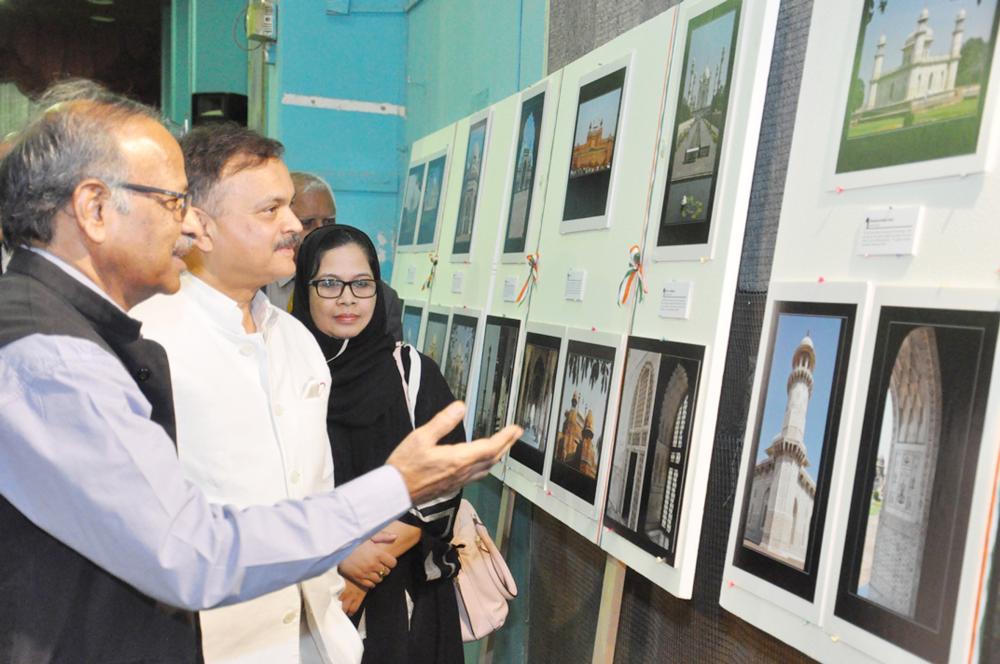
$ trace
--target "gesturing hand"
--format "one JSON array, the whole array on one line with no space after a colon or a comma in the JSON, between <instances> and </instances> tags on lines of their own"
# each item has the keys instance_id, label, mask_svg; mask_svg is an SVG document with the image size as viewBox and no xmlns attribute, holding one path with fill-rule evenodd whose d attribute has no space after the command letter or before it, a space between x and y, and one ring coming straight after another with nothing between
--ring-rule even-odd
<instances>
[{"instance_id":1,"label":"gesturing hand","mask_svg":"<svg viewBox=\"0 0 1000 664\"><path fill-rule=\"evenodd\" d=\"M414 503L419 504L444 494L452 492L469 482L483 477L521 435L524 431L518 426L507 426L489 438L477 440L466 444L438 446L438 441L453 430L461 421L465 413L465 405L460 402L453 402L424 425L416 429L406 437L388 458L387 463L395 467L401 474Z\"/></svg>"}]
</instances>

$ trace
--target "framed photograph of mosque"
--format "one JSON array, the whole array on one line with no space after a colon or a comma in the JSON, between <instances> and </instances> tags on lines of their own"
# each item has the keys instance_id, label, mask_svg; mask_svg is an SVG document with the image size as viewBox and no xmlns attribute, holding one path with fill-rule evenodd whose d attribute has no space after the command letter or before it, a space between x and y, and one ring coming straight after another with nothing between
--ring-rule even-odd
<instances>
[{"instance_id":1,"label":"framed photograph of mosque","mask_svg":"<svg viewBox=\"0 0 1000 664\"><path fill-rule=\"evenodd\" d=\"M616 148L621 141L627 115L626 109L627 80L631 59L630 55L606 64L580 79L577 109L576 113L566 191L560 226L561 233L607 228L610 224L610 212L613 208L614 178Z\"/></svg>"},{"instance_id":2,"label":"framed photograph of mosque","mask_svg":"<svg viewBox=\"0 0 1000 664\"><path fill-rule=\"evenodd\" d=\"M688 459L705 348L701 346L631 337L627 347L620 405L603 523L639 548L673 566Z\"/></svg>"},{"instance_id":3,"label":"framed photograph of mosque","mask_svg":"<svg viewBox=\"0 0 1000 664\"><path fill-rule=\"evenodd\" d=\"M857 310L855 303L776 301L772 306L766 348L762 347L763 372L755 389L759 396L752 430L748 463L743 470L744 478L738 530L733 546L732 565L812 603L815 597L832 474L838 439Z\"/></svg>"},{"instance_id":4,"label":"framed photograph of mosque","mask_svg":"<svg viewBox=\"0 0 1000 664\"><path fill-rule=\"evenodd\" d=\"M514 413L512 423L522 426L524 433L511 449L510 457L538 475L543 474L548 442L551 438L553 406L556 395L560 353L563 345L562 330L539 329L539 324L528 323L523 347L520 374L516 389Z\"/></svg>"},{"instance_id":5,"label":"framed photograph of mosque","mask_svg":"<svg viewBox=\"0 0 1000 664\"><path fill-rule=\"evenodd\" d=\"M404 186L403 199L397 238L397 248L409 247L414 244L422 199L424 178L426 169L426 162L410 166Z\"/></svg>"},{"instance_id":6,"label":"framed photograph of mosque","mask_svg":"<svg viewBox=\"0 0 1000 664\"><path fill-rule=\"evenodd\" d=\"M469 134L465 153L461 191L451 258L452 262L465 262L469 261L480 197L480 188L487 156L487 149L489 136L490 112L488 110L473 117L470 121Z\"/></svg>"},{"instance_id":7,"label":"framed photograph of mosque","mask_svg":"<svg viewBox=\"0 0 1000 664\"><path fill-rule=\"evenodd\" d=\"M536 174L541 143L542 123L549 83L546 81L528 91L531 95L522 99L513 164L513 172L502 253L520 255L525 252L529 224L537 179Z\"/></svg>"},{"instance_id":8,"label":"framed photograph of mosque","mask_svg":"<svg viewBox=\"0 0 1000 664\"><path fill-rule=\"evenodd\" d=\"M609 403L618 386L615 374L617 347L575 339L569 339L567 346L559 404L557 426L551 433L553 448L549 478L551 482L588 504L594 504L604 448L611 443L609 421Z\"/></svg>"},{"instance_id":9,"label":"framed photograph of mosque","mask_svg":"<svg viewBox=\"0 0 1000 664\"><path fill-rule=\"evenodd\" d=\"M983 170L995 96L990 80L994 67L998 17L998 0L930 0L919 2L900 0L858 0L851 9L857 36L852 58L843 60L845 74L839 104L843 110L842 124L837 133L831 186L853 187L963 174Z\"/></svg>"},{"instance_id":10,"label":"framed photograph of mosque","mask_svg":"<svg viewBox=\"0 0 1000 664\"><path fill-rule=\"evenodd\" d=\"M989 529L986 500L973 501L974 493L981 497L984 471L992 488L996 442L996 397L990 398L1000 317L994 292L984 291L975 296L986 310L930 307L943 301L940 292L918 294L912 288L905 306L892 297L882 297L874 334L873 352L839 576L834 616L928 662L948 662L954 634L967 638L967 627L957 623L956 615L968 615L969 593L959 602L960 589L977 585L962 581L963 571L971 572L967 542L980 543ZM981 447L988 450L985 472L979 465ZM989 400L994 412L986 413Z\"/></svg>"},{"instance_id":11,"label":"framed photograph of mosque","mask_svg":"<svg viewBox=\"0 0 1000 664\"><path fill-rule=\"evenodd\" d=\"M729 104L730 92L740 19L741 0L727 0L688 20L680 88L677 101L666 182L656 241L657 247L708 243Z\"/></svg>"},{"instance_id":12,"label":"framed photograph of mosque","mask_svg":"<svg viewBox=\"0 0 1000 664\"><path fill-rule=\"evenodd\" d=\"M443 206L447 174L447 149L431 157L427 162L422 201L420 207L419 222L417 227L414 250L430 250L435 247L439 231L439 220Z\"/></svg>"},{"instance_id":13,"label":"framed photograph of mosque","mask_svg":"<svg viewBox=\"0 0 1000 664\"><path fill-rule=\"evenodd\" d=\"M450 315L450 309L431 305L428 309L427 320L422 339L421 351L437 364L443 373Z\"/></svg>"},{"instance_id":14,"label":"framed photograph of mosque","mask_svg":"<svg viewBox=\"0 0 1000 664\"><path fill-rule=\"evenodd\" d=\"M421 326L423 318L423 306L404 304L403 309L402 321L403 341L417 349L420 336Z\"/></svg>"},{"instance_id":15,"label":"framed photograph of mosque","mask_svg":"<svg viewBox=\"0 0 1000 664\"><path fill-rule=\"evenodd\" d=\"M476 439L490 435L506 425L511 396L520 325L520 320L493 316L487 316L475 402L475 412L473 420L472 437Z\"/></svg>"},{"instance_id":16,"label":"framed photograph of mosque","mask_svg":"<svg viewBox=\"0 0 1000 664\"><path fill-rule=\"evenodd\" d=\"M473 354L479 318L466 310L463 314L454 313L451 318L444 369L444 377L455 398L461 400L467 400L468 386L473 360Z\"/></svg>"}]
</instances>

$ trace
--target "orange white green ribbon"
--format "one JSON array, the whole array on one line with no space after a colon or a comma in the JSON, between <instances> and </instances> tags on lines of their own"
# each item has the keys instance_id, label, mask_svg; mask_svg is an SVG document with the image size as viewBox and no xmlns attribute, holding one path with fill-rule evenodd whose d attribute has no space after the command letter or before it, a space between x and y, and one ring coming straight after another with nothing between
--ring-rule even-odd
<instances>
[{"instance_id":1,"label":"orange white green ribbon","mask_svg":"<svg viewBox=\"0 0 1000 664\"><path fill-rule=\"evenodd\" d=\"M648 292L645 284L641 251L638 245L634 244L629 249L629 266L619 285L618 294L618 305L621 306L625 304L630 296L633 289L636 291L639 303L643 301L645 293Z\"/></svg>"},{"instance_id":2,"label":"orange white green ribbon","mask_svg":"<svg viewBox=\"0 0 1000 664\"><path fill-rule=\"evenodd\" d=\"M429 253L428 256L431 263L431 269L426 279L421 287L421 291L429 289L433 282L435 276L436 268L438 264L438 255L434 253Z\"/></svg>"},{"instance_id":3,"label":"orange white green ribbon","mask_svg":"<svg viewBox=\"0 0 1000 664\"><path fill-rule=\"evenodd\" d=\"M529 273L520 291L514 301L519 305L525 301L527 295L533 288L537 284L539 276L539 254L527 254L526 259L529 266Z\"/></svg>"}]
</instances>

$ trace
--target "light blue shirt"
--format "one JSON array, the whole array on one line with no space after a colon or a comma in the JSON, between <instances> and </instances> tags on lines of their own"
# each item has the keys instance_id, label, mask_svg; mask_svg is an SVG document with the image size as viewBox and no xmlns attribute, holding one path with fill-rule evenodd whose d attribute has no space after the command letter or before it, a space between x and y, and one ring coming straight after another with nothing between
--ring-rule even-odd
<instances>
[{"instance_id":1,"label":"light blue shirt","mask_svg":"<svg viewBox=\"0 0 1000 664\"><path fill-rule=\"evenodd\" d=\"M387 465L327 493L304 500L240 509L209 504L200 490L185 480L171 440L160 426L150 420L151 406L118 359L92 342L79 338L34 334L0 348L0 494L33 523L106 570L157 600L192 611L243 601L317 575L339 562L356 546L412 505L399 471Z\"/></svg>"}]
</instances>

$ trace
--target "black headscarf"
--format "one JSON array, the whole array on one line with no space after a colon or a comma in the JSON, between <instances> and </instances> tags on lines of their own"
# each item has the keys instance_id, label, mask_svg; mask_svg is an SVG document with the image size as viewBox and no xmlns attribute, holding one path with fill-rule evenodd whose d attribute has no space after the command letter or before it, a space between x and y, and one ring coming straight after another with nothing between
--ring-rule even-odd
<instances>
[{"instance_id":1,"label":"black headscarf","mask_svg":"<svg viewBox=\"0 0 1000 664\"><path fill-rule=\"evenodd\" d=\"M292 314L306 326L316 339L330 366L332 380L327 420L353 427L365 426L376 420L390 404L390 400L371 398L393 382L401 382L392 352L396 342L386 331L386 313L381 301L384 296L379 263L375 246L364 232L354 227L338 224L319 228L306 236L298 252L293 298ZM356 337L346 340L329 336L316 327L309 309L309 281L315 277L323 256L327 251L348 244L358 245L365 254L377 286L377 293L372 319Z\"/></svg>"}]
</instances>

